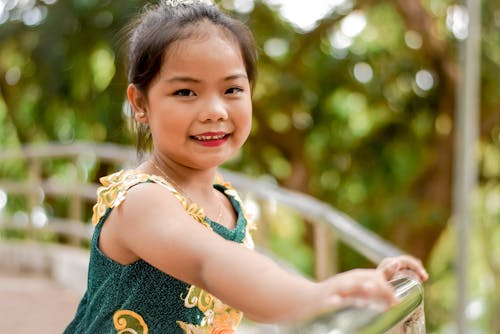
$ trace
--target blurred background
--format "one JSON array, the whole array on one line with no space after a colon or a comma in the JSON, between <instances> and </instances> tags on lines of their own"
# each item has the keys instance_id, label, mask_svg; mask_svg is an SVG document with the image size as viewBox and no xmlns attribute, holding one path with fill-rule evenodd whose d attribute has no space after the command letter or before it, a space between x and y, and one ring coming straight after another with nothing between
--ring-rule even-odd
<instances>
[{"instance_id":1,"label":"blurred background","mask_svg":"<svg viewBox=\"0 0 500 334\"><path fill-rule=\"evenodd\" d=\"M478 172L469 200L470 210L466 244L459 245L453 218L453 199L456 146L458 87L461 76L459 45L467 39L470 17L465 5L449 0L308 0L220 0L220 7L246 23L252 30L260 50L258 82L254 94L254 121L251 136L239 155L225 165L227 169L258 177L264 176L283 187L309 194L344 212L400 249L422 259L432 278L425 284L425 305L428 333L453 333L457 300L457 251L464 246L467 251L467 296L466 313L471 333L500 333L500 1L481 0L481 20L480 51L478 136L471 162ZM134 138L129 129L129 118L124 111L126 79L120 30L147 1L130 0L0 0L0 150L16 149L27 143L71 142L112 143L134 147ZM306 275L313 275L314 268L311 230L302 219L274 219L266 229L267 247ZM372 266L368 261L341 244L338 250L338 270ZM24 160L5 160L0 162L1 178L24 179L29 174ZM4 216L20 215L25 204L0 189L0 213ZM63 163L47 162L46 173L64 180L75 178L75 170ZM86 160L83 178L94 181L109 172L105 166ZM43 214L51 215L69 204L45 201L41 207ZM23 238L23 233L0 229L0 240ZM44 236L48 242L66 242L55 237ZM84 211L87 222L91 214L89 206Z\"/></svg>"}]
</instances>

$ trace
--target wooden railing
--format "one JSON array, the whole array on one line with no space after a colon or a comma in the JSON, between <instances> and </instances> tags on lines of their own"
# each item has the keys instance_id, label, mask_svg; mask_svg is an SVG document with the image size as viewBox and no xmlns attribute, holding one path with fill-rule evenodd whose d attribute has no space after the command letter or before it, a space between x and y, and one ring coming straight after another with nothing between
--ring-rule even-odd
<instances>
[{"instance_id":1,"label":"wooden railing","mask_svg":"<svg viewBox=\"0 0 500 334\"><path fill-rule=\"evenodd\" d=\"M132 167L137 164L136 154L133 148L109 144L77 143L69 144L47 143L4 149L0 153L0 233L5 234L9 231L22 231L28 239L50 239L76 246L88 243L92 230L89 220L89 208L95 200L95 191L99 185L91 179L96 179L97 169L108 173L123 168ZM266 217L280 212L267 209L279 205L292 209L311 225L313 232L315 271L316 278L321 279L336 272L336 251L338 240L343 242L375 264L385 257L397 255L402 252L359 224L348 216L308 195L284 189L268 181L249 178L237 173L223 170L223 176L235 186L245 202L258 209L259 233L265 233ZM401 300L399 304L384 313L373 306L364 307L349 305L333 313L314 320L313 322L292 327L275 327L271 330L267 328L266 333L425 333L425 323L423 309L423 290L421 284L410 277L402 277L392 282ZM64 213L48 212L46 203L58 199L64 201L67 209ZM10 206L11 197L18 202ZM258 245L265 251L265 244Z\"/></svg>"},{"instance_id":2,"label":"wooden railing","mask_svg":"<svg viewBox=\"0 0 500 334\"><path fill-rule=\"evenodd\" d=\"M47 143L49 144L34 144L16 148L3 149L0 153L0 191L9 196L19 196L25 198L21 206L25 207L14 214L3 216L2 221L2 229L26 230L30 237L41 234L53 233L59 235L68 237L71 243L75 244L83 240L87 240L93 231L85 217L86 213L83 208L95 202L98 184L88 180L87 166L94 162L118 168L124 168L134 166L136 159L136 154L132 148L109 144L76 143L70 144ZM65 215L47 215L41 207L46 197L64 199L70 203ZM47 163L51 164L60 163L74 175L64 178L53 174L43 166ZM8 171L13 168L24 170L25 174Z\"/></svg>"}]
</instances>

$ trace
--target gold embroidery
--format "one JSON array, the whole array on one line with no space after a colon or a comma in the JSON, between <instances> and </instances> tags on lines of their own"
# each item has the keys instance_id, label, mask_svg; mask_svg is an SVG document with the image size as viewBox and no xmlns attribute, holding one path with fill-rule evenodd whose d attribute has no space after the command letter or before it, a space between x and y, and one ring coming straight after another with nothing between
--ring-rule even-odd
<instances>
[{"instance_id":1,"label":"gold embroidery","mask_svg":"<svg viewBox=\"0 0 500 334\"><path fill-rule=\"evenodd\" d=\"M142 316L130 310L119 310L114 313L113 318L113 323L116 330L118 334L148 334L148 327L145 322Z\"/></svg>"},{"instance_id":2,"label":"gold embroidery","mask_svg":"<svg viewBox=\"0 0 500 334\"><path fill-rule=\"evenodd\" d=\"M201 333L205 334L218 333L235 333L236 330L242 318L242 313L239 311L231 308L209 293L202 289L192 285L189 289L185 299L184 300L184 306L188 308L192 308L196 307L203 312L204 316L199 325L188 324L181 321L176 322L183 330L185 334L196 334Z\"/></svg>"},{"instance_id":3,"label":"gold embroidery","mask_svg":"<svg viewBox=\"0 0 500 334\"><path fill-rule=\"evenodd\" d=\"M206 329L190 324L185 323L180 321L177 321L177 323L181 328L185 334L205 334L207 333Z\"/></svg>"},{"instance_id":4,"label":"gold embroidery","mask_svg":"<svg viewBox=\"0 0 500 334\"><path fill-rule=\"evenodd\" d=\"M96 225L105 213L108 208L113 208L119 205L125 198L125 194L128 189L134 185L148 180L149 175L132 170L122 171L100 178L102 186L97 189L97 201L93 208L93 214L92 221L93 225Z\"/></svg>"},{"instance_id":5,"label":"gold embroidery","mask_svg":"<svg viewBox=\"0 0 500 334\"><path fill-rule=\"evenodd\" d=\"M126 192L133 186L141 182L151 181L164 187L168 190L178 199L185 210L191 216L197 221L205 226L210 227L209 223L206 222L204 210L196 204L188 202L172 185L162 178L155 175L150 175L134 170L122 170L113 174L100 178L102 186L97 189L97 201L93 208L92 224L96 225L106 212L107 208L113 208L119 206L125 198Z\"/></svg>"},{"instance_id":6,"label":"gold embroidery","mask_svg":"<svg viewBox=\"0 0 500 334\"><path fill-rule=\"evenodd\" d=\"M204 328L197 326L189 324L188 324L178 321L177 323L183 330L185 334L235 334L236 332L237 331L232 328L228 327L208 328Z\"/></svg>"},{"instance_id":7,"label":"gold embroidery","mask_svg":"<svg viewBox=\"0 0 500 334\"><path fill-rule=\"evenodd\" d=\"M191 285L188 291L188 293L184 301L184 306L188 308L198 307L204 314L208 309L213 307L213 303L214 297L210 294L202 289L195 286Z\"/></svg>"}]
</instances>

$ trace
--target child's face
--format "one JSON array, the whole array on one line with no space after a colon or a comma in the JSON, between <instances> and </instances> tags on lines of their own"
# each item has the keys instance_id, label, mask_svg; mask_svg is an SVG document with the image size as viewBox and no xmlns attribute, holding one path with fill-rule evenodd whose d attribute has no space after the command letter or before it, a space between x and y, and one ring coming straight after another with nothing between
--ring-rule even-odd
<instances>
[{"instance_id":1,"label":"child's face","mask_svg":"<svg viewBox=\"0 0 500 334\"><path fill-rule=\"evenodd\" d=\"M161 73L151 85L147 94L147 119L151 131L155 153L163 158L190 168L201 169L215 167L228 159L242 146L250 133L252 112L250 87L244 63L238 45L225 37L212 26L207 29L215 30L207 35L189 38L175 43L169 48L165 56Z\"/></svg>"}]
</instances>

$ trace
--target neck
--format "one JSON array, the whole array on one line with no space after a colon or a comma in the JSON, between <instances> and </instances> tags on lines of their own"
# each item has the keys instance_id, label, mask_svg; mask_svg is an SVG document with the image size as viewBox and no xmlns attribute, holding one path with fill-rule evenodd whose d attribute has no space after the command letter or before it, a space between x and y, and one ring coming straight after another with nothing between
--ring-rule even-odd
<instances>
[{"instance_id":1,"label":"neck","mask_svg":"<svg viewBox=\"0 0 500 334\"><path fill-rule=\"evenodd\" d=\"M217 169L213 168L204 170L199 170L179 165L166 162L165 160L153 155L149 161L149 167L152 167L151 171L156 174L164 178L171 183L174 185L172 186L182 188L178 190L187 192L189 194L209 194L213 192L213 185Z\"/></svg>"},{"instance_id":2,"label":"neck","mask_svg":"<svg viewBox=\"0 0 500 334\"><path fill-rule=\"evenodd\" d=\"M228 199L221 198L221 194L213 188L213 184L216 170L214 169L202 172L198 171L182 174L171 168L165 168L169 165L163 164L153 157L145 163L152 166L154 174L159 175L172 185L182 195L191 203L196 203L205 209L205 213L211 218L220 223L222 220L224 212L224 202Z\"/></svg>"}]
</instances>

